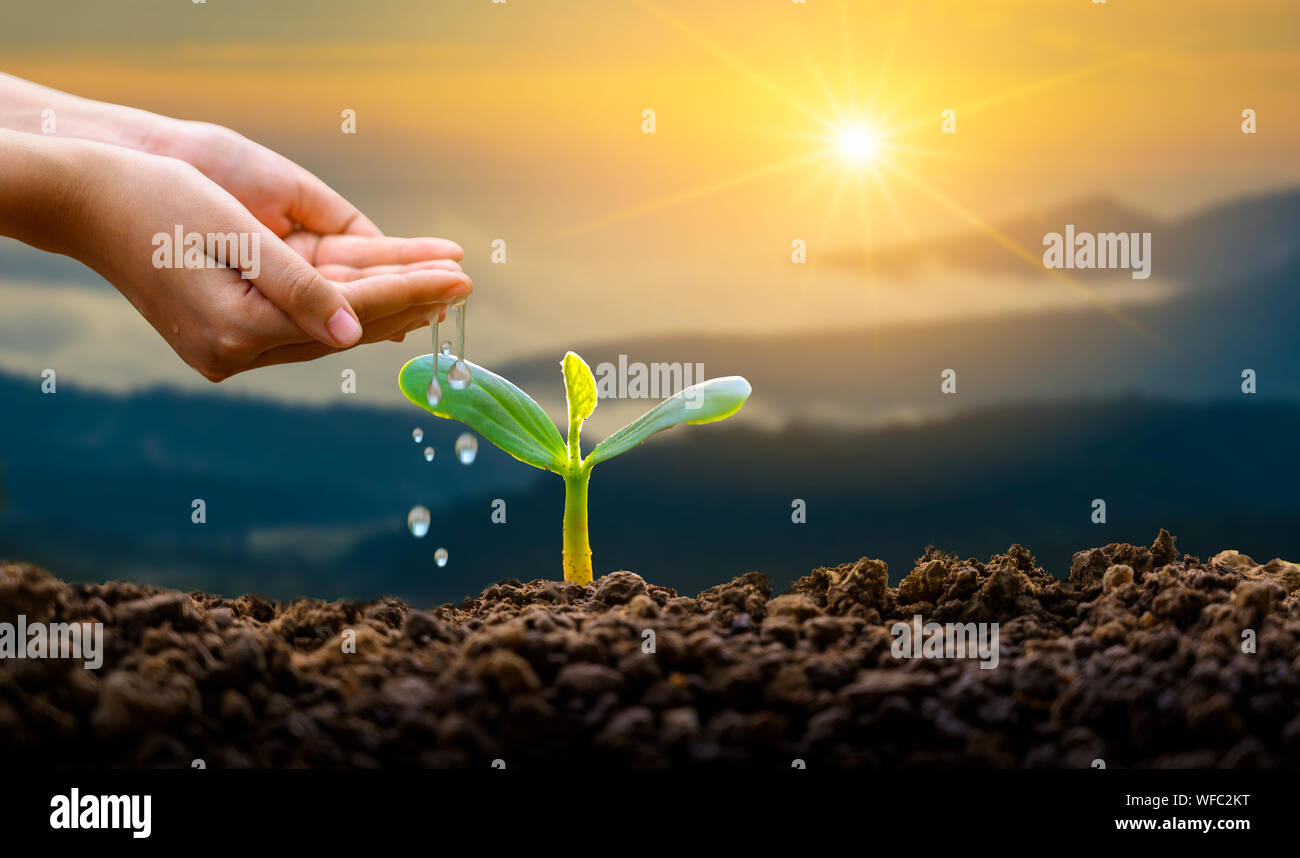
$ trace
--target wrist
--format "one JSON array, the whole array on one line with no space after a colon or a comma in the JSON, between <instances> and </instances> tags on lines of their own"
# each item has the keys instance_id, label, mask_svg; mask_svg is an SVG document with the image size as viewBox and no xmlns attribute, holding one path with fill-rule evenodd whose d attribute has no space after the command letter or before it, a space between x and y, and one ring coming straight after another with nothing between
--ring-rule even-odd
<instances>
[{"instance_id":1,"label":"wrist","mask_svg":"<svg viewBox=\"0 0 1300 858\"><path fill-rule=\"evenodd\" d=\"M132 131L136 145L129 146L149 154L178 159L192 164L201 155L204 130L208 123L176 119L155 114L147 114L139 118Z\"/></svg>"},{"instance_id":2,"label":"wrist","mask_svg":"<svg viewBox=\"0 0 1300 858\"><path fill-rule=\"evenodd\" d=\"M211 178L215 174L229 172L233 156L239 152L238 135L229 129L213 123L199 121L177 120L158 116L163 122L149 127L149 153L169 157L186 162Z\"/></svg>"},{"instance_id":3,"label":"wrist","mask_svg":"<svg viewBox=\"0 0 1300 858\"><path fill-rule=\"evenodd\" d=\"M67 233L68 214L71 207L68 193L67 172L59 155L54 150L59 148L59 142L23 132L0 130L0 216L0 233L43 250L63 253L63 238Z\"/></svg>"},{"instance_id":4,"label":"wrist","mask_svg":"<svg viewBox=\"0 0 1300 858\"><path fill-rule=\"evenodd\" d=\"M85 140L53 138L0 129L0 228L0 232L42 250L72 256L83 261L92 231L95 200L102 195L102 184L114 147Z\"/></svg>"},{"instance_id":5,"label":"wrist","mask_svg":"<svg viewBox=\"0 0 1300 858\"><path fill-rule=\"evenodd\" d=\"M93 100L53 89L0 72L0 128L58 138L98 141L152 154L178 158L192 163L203 154L202 141L208 136L207 123L180 120L136 108ZM44 116L48 112L53 123L47 127Z\"/></svg>"},{"instance_id":6,"label":"wrist","mask_svg":"<svg viewBox=\"0 0 1300 858\"><path fill-rule=\"evenodd\" d=\"M201 124L171 118L139 109L95 102L93 107L81 117L81 127L74 130L73 135L151 154L188 160L186 156L189 152L188 138L192 135L191 127Z\"/></svg>"}]
</instances>

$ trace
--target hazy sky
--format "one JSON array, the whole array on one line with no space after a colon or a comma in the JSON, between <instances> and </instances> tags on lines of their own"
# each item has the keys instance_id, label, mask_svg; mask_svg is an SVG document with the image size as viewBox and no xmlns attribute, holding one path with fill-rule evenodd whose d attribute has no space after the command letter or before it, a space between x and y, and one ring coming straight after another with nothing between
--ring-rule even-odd
<instances>
[{"instance_id":1,"label":"hazy sky","mask_svg":"<svg viewBox=\"0 0 1300 858\"><path fill-rule=\"evenodd\" d=\"M121 0L111 3L6 0L0 37L0 69L87 96L229 125L303 163L350 198L391 234L441 234L463 243L478 290L471 306L468 356L488 365L529 353L650 332L793 331L879 325L930 314L988 313L1076 299L1046 282L1033 292L955 272L931 272L920 286L883 282L868 273L816 265L819 253L942 233L1099 193L1168 216L1223 198L1300 183L1297 27L1294 0L1195 0L860 2L761 0L627 2L422 2ZM81 367L96 384L126 387L158 382L204 385L112 292L86 290L89 275L59 289L1 272L0 368L27 372L60 360ZM425 346L414 339L302 368L264 370L221 386L234 392L318 396L343 366L365 365L379 380ZM839 128L860 123L884 135L886 163L852 166L834 148ZM791 241L806 240L810 265L791 264ZM1242 109L1257 110L1259 134L1241 134ZM488 263L490 242L507 241L507 264ZM340 133L342 110L357 111L357 135ZM956 110L957 134L941 134L941 112ZM645 109L656 111L656 134L641 131ZM376 383L372 401L392 401L392 391Z\"/></svg>"}]
</instances>

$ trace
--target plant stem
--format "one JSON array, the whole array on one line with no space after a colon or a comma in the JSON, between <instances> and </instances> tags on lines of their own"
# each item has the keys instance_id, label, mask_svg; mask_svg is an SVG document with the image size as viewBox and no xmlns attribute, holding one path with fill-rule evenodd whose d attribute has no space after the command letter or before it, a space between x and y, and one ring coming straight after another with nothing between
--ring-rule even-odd
<instances>
[{"instance_id":1,"label":"plant stem","mask_svg":"<svg viewBox=\"0 0 1300 858\"><path fill-rule=\"evenodd\" d=\"M587 506L590 468L583 465L581 453L580 438L581 421L571 411L568 430L569 469L564 476L566 493L563 526L563 568L566 581L585 586L593 580L593 574L589 542Z\"/></svg>"},{"instance_id":2,"label":"plant stem","mask_svg":"<svg viewBox=\"0 0 1300 858\"><path fill-rule=\"evenodd\" d=\"M563 524L563 561L564 577L566 581L585 586L592 581L593 574L588 534L587 500L590 468L578 466L571 474L565 476L565 504Z\"/></svg>"}]
</instances>

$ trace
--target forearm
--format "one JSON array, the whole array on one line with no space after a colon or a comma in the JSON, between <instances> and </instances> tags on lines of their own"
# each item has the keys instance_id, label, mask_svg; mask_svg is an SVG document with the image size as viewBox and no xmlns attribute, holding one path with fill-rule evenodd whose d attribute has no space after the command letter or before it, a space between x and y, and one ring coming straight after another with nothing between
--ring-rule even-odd
<instances>
[{"instance_id":1,"label":"forearm","mask_svg":"<svg viewBox=\"0 0 1300 858\"><path fill-rule=\"evenodd\" d=\"M176 151L177 129L187 123L143 110L91 100L37 84L0 72L0 128L41 135L92 140L156 154L180 157L181 153Z\"/></svg>"},{"instance_id":2,"label":"forearm","mask_svg":"<svg viewBox=\"0 0 1300 858\"><path fill-rule=\"evenodd\" d=\"M54 140L38 135L0 129L0 235L11 237L43 250L67 254L72 252L72 240L80 229L80 217L87 195L91 193L88 161L95 157L95 144L70 140Z\"/></svg>"}]
</instances>

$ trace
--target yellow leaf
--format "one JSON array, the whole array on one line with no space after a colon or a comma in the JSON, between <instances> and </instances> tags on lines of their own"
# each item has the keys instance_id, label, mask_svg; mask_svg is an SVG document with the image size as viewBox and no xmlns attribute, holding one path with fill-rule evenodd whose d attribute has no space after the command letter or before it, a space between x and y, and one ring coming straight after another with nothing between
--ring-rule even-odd
<instances>
[{"instance_id":1,"label":"yellow leaf","mask_svg":"<svg viewBox=\"0 0 1300 858\"><path fill-rule=\"evenodd\" d=\"M595 379L587 363L576 353L570 351L565 354L562 364L570 421L583 422L594 412L597 404L597 393Z\"/></svg>"}]
</instances>

